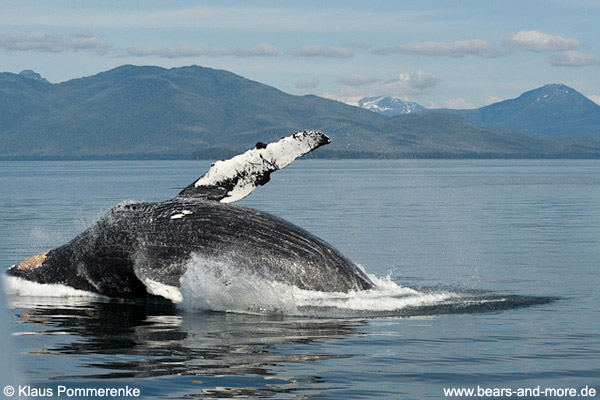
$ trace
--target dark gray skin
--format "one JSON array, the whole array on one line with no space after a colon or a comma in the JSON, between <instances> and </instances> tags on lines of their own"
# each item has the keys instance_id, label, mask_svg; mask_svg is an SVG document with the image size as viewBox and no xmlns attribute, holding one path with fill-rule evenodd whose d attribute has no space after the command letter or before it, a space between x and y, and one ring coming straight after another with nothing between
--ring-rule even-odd
<instances>
[{"instance_id":1,"label":"dark gray skin","mask_svg":"<svg viewBox=\"0 0 600 400\"><path fill-rule=\"evenodd\" d=\"M291 284L303 289L333 292L370 289L374 286L367 276L351 261L330 245L306 231L284 220L260 211L215 201L178 197L164 202L120 205L112 209L96 224L65 245L47 253L41 262L31 266L13 266L8 270L8 274L39 283L57 283L114 297L144 297L149 295L142 280L147 279L177 287L193 254L219 259L225 257L238 268L268 279ZM181 214L183 210L192 211L179 219L171 219L173 215Z\"/></svg>"}]
</instances>

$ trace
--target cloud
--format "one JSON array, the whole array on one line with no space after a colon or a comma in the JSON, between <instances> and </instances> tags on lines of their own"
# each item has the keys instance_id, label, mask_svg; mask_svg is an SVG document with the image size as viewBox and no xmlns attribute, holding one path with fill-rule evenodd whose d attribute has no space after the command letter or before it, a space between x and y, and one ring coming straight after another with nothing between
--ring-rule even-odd
<instances>
[{"instance_id":1,"label":"cloud","mask_svg":"<svg viewBox=\"0 0 600 400\"><path fill-rule=\"evenodd\" d=\"M316 45L312 46L301 47L293 50L289 53L295 57L315 57L338 58L349 58L353 57L353 53L349 50L345 48L338 48L330 46L324 45Z\"/></svg>"},{"instance_id":2,"label":"cloud","mask_svg":"<svg viewBox=\"0 0 600 400\"><path fill-rule=\"evenodd\" d=\"M527 31L523 30L515 34L504 39L504 43L506 47L522 50L526 50L534 52L563 51L571 50L579 48L581 44L579 40L575 38L565 38L558 35L546 34L536 30Z\"/></svg>"},{"instance_id":3,"label":"cloud","mask_svg":"<svg viewBox=\"0 0 600 400\"><path fill-rule=\"evenodd\" d=\"M277 47L268 43L264 43L258 46L253 46L249 48L240 48L240 47L224 49L213 49L209 47L193 45L183 46L154 47L141 43L132 46L125 50L126 55L139 57L154 56L164 58L177 58L203 56L214 57L237 57L241 58L254 57L272 57L280 55Z\"/></svg>"},{"instance_id":4,"label":"cloud","mask_svg":"<svg viewBox=\"0 0 600 400\"><path fill-rule=\"evenodd\" d=\"M431 91L441 80L437 75L420 70L411 73L400 73L396 79L377 79L365 77L358 75L352 75L341 78L337 81L343 85L336 97L341 98L345 101L366 96L392 96L415 95L421 95ZM332 98L336 95L329 94Z\"/></svg>"},{"instance_id":5,"label":"cloud","mask_svg":"<svg viewBox=\"0 0 600 400\"><path fill-rule=\"evenodd\" d=\"M56 53L74 51L91 51L102 55L110 53L122 55L139 57L154 56L164 58L173 58L203 56L216 57L272 57L281 55L278 48L270 43L265 43L247 48L240 47L220 49L214 49L210 47L194 45L157 47L141 43L133 45L126 49L117 49L113 45L103 41L97 36L88 32L77 32L67 36L51 33L36 33L28 34L17 32L0 32L0 49L8 51L43 51Z\"/></svg>"},{"instance_id":6,"label":"cloud","mask_svg":"<svg viewBox=\"0 0 600 400\"><path fill-rule=\"evenodd\" d=\"M348 75L338 79L338 82L344 85L351 86L361 86L369 84L371 84L377 81L377 79L365 77L357 74L351 74L353 75Z\"/></svg>"},{"instance_id":7,"label":"cloud","mask_svg":"<svg viewBox=\"0 0 600 400\"><path fill-rule=\"evenodd\" d=\"M587 96L589 99L599 105L600 105L600 95L597 95L591 94Z\"/></svg>"},{"instance_id":8,"label":"cloud","mask_svg":"<svg viewBox=\"0 0 600 400\"><path fill-rule=\"evenodd\" d=\"M399 53L411 55L444 56L459 58L471 55L487 58L492 58L499 57L506 54L504 51L480 39L473 39L469 40L462 40L451 42L434 42L430 41L399 44L392 47L380 47L372 50L372 54L385 55L393 53Z\"/></svg>"},{"instance_id":9,"label":"cloud","mask_svg":"<svg viewBox=\"0 0 600 400\"><path fill-rule=\"evenodd\" d=\"M498 97L494 96L489 96L491 97L486 98L485 103L486 106L489 105L502 101L502 99Z\"/></svg>"},{"instance_id":10,"label":"cloud","mask_svg":"<svg viewBox=\"0 0 600 400\"><path fill-rule=\"evenodd\" d=\"M585 54L580 52L576 50L571 50L559 54L552 58L551 62L553 66L560 67L560 66L569 67L580 67L587 66L600 65L600 58L592 54Z\"/></svg>"},{"instance_id":11,"label":"cloud","mask_svg":"<svg viewBox=\"0 0 600 400\"><path fill-rule=\"evenodd\" d=\"M467 101L463 98L458 97L456 98L452 98L448 99L445 103L445 107L447 108L454 109L472 109L476 107L471 103Z\"/></svg>"},{"instance_id":12,"label":"cloud","mask_svg":"<svg viewBox=\"0 0 600 400\"><path fill-rule=\"evenodd\" d=\"M0 49L11 51L43 51L56 53L74 51L92 51L101 54L105 54L112 48L111 44L102 41L99 37L87 32L77 32L67 36L57 34L40 32L28 34L19 32L0 32Z\"/></svg>"},{"instance_id":13,"label":"cloud","mask_svg":"<svg viewBox=\"0 0 600 400\"><path fill-rule=\"evenodd\" d=\"M302 88L306 89L307 88L315 88L318 84L318 80L316 79L300 79L295 82L295 87L300 89Z\"/></svg>"},{"instance_id":14,"label":"cloud","mask_svg":"<svg viewBox=\"0 0 600 400\"><path fill-rule=\"evenodd\" d=\"M414 73L410 74L400 74L397 82L404 84L406 84L409 88L420 91L429 89L433 87L438 84L441 80L437 75L419 70Z\"/></svg>"}]
</instances>

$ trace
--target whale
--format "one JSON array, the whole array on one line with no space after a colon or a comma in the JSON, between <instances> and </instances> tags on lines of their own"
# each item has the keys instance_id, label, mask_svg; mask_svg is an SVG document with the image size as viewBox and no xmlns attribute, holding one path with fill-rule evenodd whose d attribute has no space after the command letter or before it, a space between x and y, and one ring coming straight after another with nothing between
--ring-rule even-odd
<instances>
[{"instance_id":1,"label":"whale","mask_svg":"<svg viewBox=\"0 0 600 400\"><path fill-rule=\"evenodd\" d=\"M269 181L272 173L289 165L293 160L330 142L329 136L317 131L301 131L268 144L261 143L241 154L230 159L214 162L207 172L173 198L162 202L124 202L112 208L93 225L61 247L38 254L10 267L7 271L8 275L43 284L59 284L111 297L124 298L164 297L174 302L181 301L181 295L164 295L177 292L183 277L195 256L209 260L225 260L241 274L251 274L263 279L292 285L301 289L328 292L346 292L373 289L375 285L357 265L328 243L307 231L287 221L265 212L233 204Z\"/></svg>"}]
</instances>

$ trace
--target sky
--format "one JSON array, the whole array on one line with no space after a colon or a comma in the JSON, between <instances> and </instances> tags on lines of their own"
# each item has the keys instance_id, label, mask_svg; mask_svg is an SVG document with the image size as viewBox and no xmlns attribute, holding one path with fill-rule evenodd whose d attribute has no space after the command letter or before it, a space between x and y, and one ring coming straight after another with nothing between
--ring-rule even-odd
<instances>
[{"instance_id":1,"label":"sky","mask_svg":"<svg viewBox=\"0 0 600 400\"><path fill-rule=\"evenodd\" d=\"M17 73L25 69L34 70L53 83L95 74L124 64L153 65L169 68L192 65L223 69L297 95L314 94L353 104L367 96L391 96L417 102L427 107L472 108L515 97L526 91L551 83L564 83L600 104L600 0L408 1L184 1L55 1L3 0L0 4L0 71Z\"/></svg>"}]
</instances>

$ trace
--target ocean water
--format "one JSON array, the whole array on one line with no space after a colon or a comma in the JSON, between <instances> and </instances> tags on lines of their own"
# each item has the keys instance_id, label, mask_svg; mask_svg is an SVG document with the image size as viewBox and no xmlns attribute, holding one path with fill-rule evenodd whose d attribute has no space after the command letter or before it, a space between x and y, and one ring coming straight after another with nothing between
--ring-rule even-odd
<instances>
[{"instance_id":1,"label":"ocean water","mask_svg":"<svg viewBox=\"0 0 600 400\"><path fill-rule=\"evenodd\" d=\"M334 294L316 293L236 274L235 266L230 266L226 284L220 282L203 260L195 260L182 284L182 304L127 302L91 297L55 288L41 288L4 280L1 318L2 384L54 390L60 385L70 388L139 388L142 398L407 399L444 398L444 388L594 388L600 392L600 160L339 160L300 160L273 175L270 183L238 203L288 219L332 244L376 279L380 287L368 293ZM145 161L29 162L0 162L0 267L5 268L30 256L66 243L117 203L128 200L160 201L171 197L206 171L209 161Z\"/></svg>"}]
</instances>

